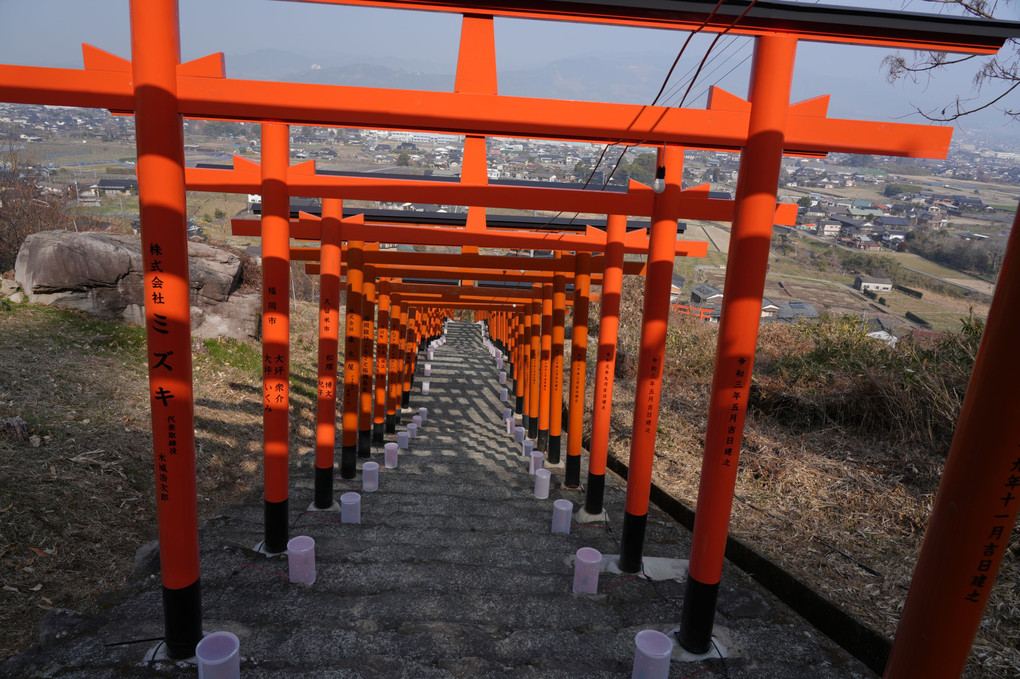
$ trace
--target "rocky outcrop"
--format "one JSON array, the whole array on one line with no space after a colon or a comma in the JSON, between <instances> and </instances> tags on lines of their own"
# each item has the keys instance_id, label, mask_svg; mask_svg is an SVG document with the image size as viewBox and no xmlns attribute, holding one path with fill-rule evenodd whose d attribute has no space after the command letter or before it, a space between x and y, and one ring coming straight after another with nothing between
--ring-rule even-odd
<instances>
[{"instance_id":1,"label":"rocky outcrop","mask_svg":"<svg viewBox=\"0 0 1020 679\"><path fill-rule=\"evenodd\" d=\"M15 267L15 278L32 302L82 310L108 320L119 319L141 324L144 318L143 297L143 265L140 239L134 236L89 232L46 231L29 235L19 251ZM230 337L241 339L256 336L258 329L260 302L258 294L241 294L237 292L241 282L241 260L237 255L222 249L199 243L189 243L192 333L197 338Z\"/></svg>"}]
</instances>

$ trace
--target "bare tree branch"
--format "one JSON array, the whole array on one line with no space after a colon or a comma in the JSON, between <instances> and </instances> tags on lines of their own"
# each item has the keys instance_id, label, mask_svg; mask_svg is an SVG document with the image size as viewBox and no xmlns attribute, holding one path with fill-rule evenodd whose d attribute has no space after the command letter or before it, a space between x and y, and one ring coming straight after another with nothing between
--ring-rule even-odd
<instances>
[{"instance_id":1,"label":"bare tree branch","mask_svg":"<svg viewBox=\"0 0 1020 679\"><path fill-rule=\"evenodd\" d=\"M1016 89L1020 83L1020 41L1011 38L996 55L981 63L973 78L974 97L968 99L958 94L938 115L915 108L918 113L929 120L937 122L949 122L992 107ZM888 82L893 83L905 77L916 83L920 74L931 74L940 69L961 64L976 59L978 55L951 58L946 52L918 52L906 57L898 53L887 56L882 63ZM985 19L993 19L1000 8L1000 0L920 0L926 3L944 8L957 8L968 14ZM981 98L982 90L987 87L995 89L1004 88L1002 92L983 95L989 99L985 103L972 105L968 103ZM1005 116L1020 122L1020 110L1008 108L1002 111ZM1001 6L1011 5L1015 0L1001 0Z\"/></svg>"}]
</instances>

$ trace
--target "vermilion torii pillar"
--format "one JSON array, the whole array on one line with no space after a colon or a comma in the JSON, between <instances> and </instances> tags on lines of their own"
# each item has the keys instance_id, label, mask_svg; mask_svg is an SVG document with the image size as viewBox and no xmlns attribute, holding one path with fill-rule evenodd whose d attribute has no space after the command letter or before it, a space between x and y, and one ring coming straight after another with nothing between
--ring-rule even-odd
<instances>
[{"instance_id":1,"label":"vermilion torii pillar","mask_svg":"<svg viewBox=\"0 0 1020 679\"><path fill-rule=\"evenodd\" d=\"M690 564L679 639L685 650L705 654L710 648L715 608L722 568L757 339L777 191L789 108L789 99L797 40L785 34L757 38L751 75L750 116L747 144L742 152L736 195L738 206L733 223L721 315Z\"/></svg>"},{"instance_id":2,"label":"vermilion torii pillar","mask_svg":"<svg viewBox=\"0 0 1020 679\"><path fill-rule=\"evenodd\" d=\"M552 327L550 367L551 380L550 391L550 422L548 456L549 463L555 465L561 462L561 443L563 400L563 374L566 298L566 277L562 274L558 274L553 277L552 292Z\"/></svg>"},{"instance_id":3,"label":"vermilion torii pillar","mask_svg":"<svg viewBox=\"0 0 1020 679\"><path fill-rule=\"evenodd\" d=\"M343 405L341 462L340 470L342 479L353 479L356 474L359 416L359 388L361 375L362 321L363 299L363 243L359 241L348 241L348 255L346 305L345 354Z\"/></svg>"},{"instance_id":4,"label":"vermilion torii pillar","mask_svg":"<svg viewBox=\"0 0 1020 679\"><path fill-rule=\"evenodd\" d=\"M338 357L340 320L341 260L341 225L342 203L336 199L324 199L322 206L322 234L319 315L318 374L317 383L316 438L314 491L313 509L320 510L339 508L333 498L333 489L335 454Z\"/></svg>"},{"instance_id":5,"label":"vermilion torii pillar","mask_svg":"<svg viewBox=\"0 0 1020 679\"><path fill-rule=\"evenodd\" d=\"M289 126L275 123L262 123L262 250L263 272L263 395L265 507L264 551L271 554L285 552L289 533L288 505L289 487L289 296L290 274L289 196L286 181L289 164Z\"/></svg>"},{"instance_id":6,"label":"vermilion torii pillar","mask_svg":"<svg viewBox=\"0 0 1020 679\"><path fill-rule=\"evenodd\" d=\"M578 253L575 263L573 317L570 382L570 404L568 410L568 435L567 456L565 466L564 485L568 487L576 487L580 485L580 455L582 440L586 383L586 368L588 333L591 257L589 253Z\"/></svg>"},{"instance_id":7,"label":"vermilion torii pillar","mask_svg":"<svg viewBox=\"0 0 1020 679\"><path fill-rule=\"evenodd\" d=\"M550 421L551 397L551 373L553 296L552 283L542 284L540 352L539 357L539 395L538 434L535 449L548 452Z\"/></svg>"},{"instance_id":8,"label":"vermilion torii pillar","mask_svg":"<svg viewBox=\"0 0 1020 679\"><path fill-rule=\"evenodd\" d=\"M189 658L202 636L195 453L190 298L182 119L176 105L179 41L177 5L134 0L130 3L133 92L136 115L137 157L144 277L144 300L157 514L158 518L165 644L169 658Z\"/></svg>"},{"instance_id":9,"label":"vermilion torii pillar","mask_svg":"<svg viewBox=\"0 0 1020 679\"><path fill-rule=\"evenodd\" d=\"M608 441L610 429L620 305L622 291L624 246L623 241L626 230L626 218L621 215L609 215L607 222L607 241L603 279L599 332L592 413L592 428L585 505L580 516L581 520L604 519L606 514L603 505L608 453Z\"/></svg>"},{"instance_id":10,"label":"vermilion torii pillar","mask_svg":"<svg viewBox=\"0 0 1020 679\"><path fill-rule=\"evenodd\" d=\"M624 519L620 540L620 570L633 574L640 571L650 494L650 488L662 382L663 365L669 312L669 297L674 265L677 219L680 212L680 188L683 166L683 148L667 145L659 156L659 166L665 170L665 190L656 196L651 226L639 355ZM774 214L774 207L766 217L771 220Z\"/></svg>"},{"instance_id":11,"label":"vermilion torii pillar","mask_svg":"<svg viewBox=\"0 0 1020 679\"><path fill-rule=\"evenodd\" d=\"M1016 388L1020 381L1020 364L1015 356L1020 339L1020 215L1014 220L990 311L932 513L884 675L885 679L911 679L915 677L950 679L961 677L976 633L1020 510L1020 399Z\"/></svg>"},{"instance_id":12,"label":"vermilion torii pillar","mask_svg":"<svg viewBox=\"0 0 1020 679\"><path fill-rule=\"evenodd\" d=\"M402 317L406 319L406 308L401 303L399 295L390 295L390 318L388 338L387 394L386 405L386 433L396 433L396 427L399 423L399 387L397 378L400 362L402 358L400 352L399 335Z\"/></svg>"},{"instance_id":13,"label":"vermilion torii pillar","mask_svg":"<svg viewBox=\"0 0 1020 679\"><path fill-rule=\"evenodd\" d=\"M374 443L383 444L386 422L386 380L388 364L389 336L390 302L389 279L381 278L378 285L378 298L377 339L376 343L374 408L372 437Z\"/></svg>"},{"instance_id":14,"label":"vermilion torii pillar","mask_svg":"<svg viewBox=\"0 0 1020 679\"><path fill-rule=\"evenodd\" d=\"M373 388L374 368L373 356L375 337L376 281L375 268L367 265L364 269L363 294L362 333L359 397L358 458L369 459L371 455L371 442L373 409L375 396Z\"/></svg>"}]
</instances>

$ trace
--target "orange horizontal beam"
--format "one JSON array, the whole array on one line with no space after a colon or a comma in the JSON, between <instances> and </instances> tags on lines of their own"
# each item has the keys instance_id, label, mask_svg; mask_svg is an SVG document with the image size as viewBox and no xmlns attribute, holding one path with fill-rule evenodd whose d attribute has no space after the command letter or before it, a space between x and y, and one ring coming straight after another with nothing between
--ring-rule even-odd
<instances>
[{"instance_id":1,"label":"orange horizontal beam","mask_svg":"<svg viewBox=\"0 0 1020 679\"><path fill-rule=\"evenodd\" d=\"M386 243L397 243L442 246L458 246L471 245L483 247L540 249L549 250L600 252L605 250L606 239L605 232L589 226L584 234L555 232L550 233L512 230L470 231L464 228L448 227L428 227L372 223L361 225L344 225L344 239ZM295 229L293 219L291 237L298 240L317 240L317 218L309 215L295 221L302 222ZM675 256L704 257L707 253L707 243L702 241L677 240ZM628 234L624 251L629 254L648 254L647 231L635 231ZM238 236L260 237L259 220L234 219L232 223L232 234Z\"/></svg>"},{"instance_id":2,"label":"orange horizontal beam","mask_svg":"<svg viewBox=\"0 0 1020 679\"><path fill-rule=\"evenodd\" d=\"M688 109L477 94L255 81L178 74L178 104L181 115L199 118L262 121L269 120L291 124L417 130L489 136L566 139L654 145L667 143L696 148L741 148L747 143L748 113L743 111ZM783 148L793 152L824 153L829 151L915 157L945 158L952 128L820 118L790 113ZM129 73L0 65L0 101L108 108L116 111L131 112L134 106Z\"/></svg>"},{"instance_id":3,"label":"orange horizontal beam","mask_svg":"<svg viewBox=\"0 0 1020 679\"><path fill-rule=\"evenodd\" d=\"M424 267L409 267L389 265L373 265L379 278L402 276L408 278L419 278L430 279L490 281L507 282L552 283L555 275L564 275L551 272L526 272L522 273L518 270L475 269L467 268L459 270L431 269ZM320 275L321 271L318 259L304 256L294 257L292 252L292 261L306 261L305 273L312 275ZM598 286L602 284L602 275L596 274L591 276L591 285ZM346 267L341 265L341 276L345 275ZM633 275L643 275L643 267ZM572 274L568 274L568 281L572 280Z\"/></svg>"},{"instance_id":4,"label":"orange horizontal beam","mask_svg":"<svg viewBox=\"0 0 1020 679\"><path fill-rule=\"evenodd\" d=\"M483 275L489 270L520 273L524 271L548 273L561 272L572 276L575 270L574 256L567 254L557 258L542 258L462 253L411 252L391 250L377 250L364 252L364 265L399 267L416 267L437 274L444 268L457 272L479 272ZM319 261L320 247L295 246L291 248L291 259L301 261ZM646 266L644 261L628 261L623 264L624 274L641 275ZM591 258L593 275L603 273L605 257L598 255Z\"/></svg>"}]
</instances>

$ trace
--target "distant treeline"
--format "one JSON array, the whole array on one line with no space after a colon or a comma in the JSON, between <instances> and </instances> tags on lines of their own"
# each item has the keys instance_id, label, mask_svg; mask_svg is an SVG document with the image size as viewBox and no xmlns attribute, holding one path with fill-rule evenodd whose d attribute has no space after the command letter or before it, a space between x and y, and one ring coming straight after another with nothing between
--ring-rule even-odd
<instances>
[{"instance_id":1,"label":"distant treeline","mask_svg":"<svg viewBox=\"0 0 1020 679\"><path fill-rule=\"evenodd\" d=\"M959 270L995 277L1000 269L1004 252L1004 241L1000 239L966 240L948 235L945 231L924 232L917 230L909 233L905 242L909 250L929 260Z\"/></svg>"}]
</instances>

